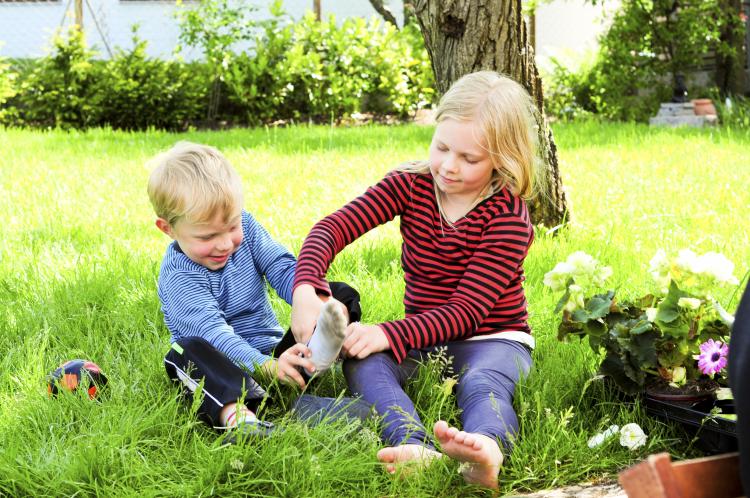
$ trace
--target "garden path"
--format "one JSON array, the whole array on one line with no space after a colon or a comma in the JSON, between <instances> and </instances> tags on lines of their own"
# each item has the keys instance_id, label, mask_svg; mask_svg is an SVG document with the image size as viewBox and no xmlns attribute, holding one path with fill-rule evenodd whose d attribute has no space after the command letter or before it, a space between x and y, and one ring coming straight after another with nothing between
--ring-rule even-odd
<instances>
[{"instance_id":1,"label":"garden path","mask_svg":"<svg viewBox=\"0 0 750 498\"><path fill-rule=\"evenodd\" d=\"M624 491L618 484L612 483L607 484L580 484L556 489L552 489L535 492L531 494L515 495L509 495L515 498L627 498Z\"/></svg>"}]
</instances>

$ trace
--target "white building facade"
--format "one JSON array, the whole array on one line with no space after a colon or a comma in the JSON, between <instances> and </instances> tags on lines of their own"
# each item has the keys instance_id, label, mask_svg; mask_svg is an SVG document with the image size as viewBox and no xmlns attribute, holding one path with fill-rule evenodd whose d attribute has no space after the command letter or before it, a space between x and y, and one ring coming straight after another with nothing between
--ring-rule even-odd
<instances>
[{"instance_id":1,"label":"white building facade","mask_svg":"<svg viewBox=\"0 0 750 498\"><path fill-rule=\"evenodd\" d=\"M175 12L179 8L190 8L195 2L186 0L178 7L175 0L83 0L83 24L88 43L96 49L104 59L117 47L128 49L132 47L131 25L138 24L140 37L148 42L148 55L161 58L171 58L178 43L178 30ZM73 24L74 0L0 0L0 56L19 58L34 58L47 55L55 31ZM601 6L594 6L581 0L556 0L551 3L543 3L538 7L536 19L536 46L540 63L550 56L596 48L596 38L606 25L606 15ZM338 19L355 16L366 17L378 15L367 0L321 0L323 15L333 14ZM284 8L295 20L300 18L313 6L313 0L284 0ZM268 2L249 2L257 7L256 17L268 17ZM201 57L197 48L186 48L181 54L188 60ZM398 21L402 21L401 0L391 2Z\"/></svg>"}]
</instances>

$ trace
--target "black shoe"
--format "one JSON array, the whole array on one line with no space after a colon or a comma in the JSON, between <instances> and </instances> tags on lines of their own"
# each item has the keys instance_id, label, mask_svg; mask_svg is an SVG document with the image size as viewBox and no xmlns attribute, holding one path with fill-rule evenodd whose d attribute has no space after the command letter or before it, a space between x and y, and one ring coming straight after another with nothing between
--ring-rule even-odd
<instances>
[{"instance_id":1,"label":"black shoe","mask_svg":"<svg viewBox=\"0 0 750 498\"><path fill-rule=\"evenodd\" d=\"M240 424L236 427L228 430L222 441L225 444L236 444L239 442L250 439L259 438L266 438L270 436L275 432L280 432L281 430L274 425L274 424L256 419L251 421L246 421Z\"/></svg>"}]
</instances>

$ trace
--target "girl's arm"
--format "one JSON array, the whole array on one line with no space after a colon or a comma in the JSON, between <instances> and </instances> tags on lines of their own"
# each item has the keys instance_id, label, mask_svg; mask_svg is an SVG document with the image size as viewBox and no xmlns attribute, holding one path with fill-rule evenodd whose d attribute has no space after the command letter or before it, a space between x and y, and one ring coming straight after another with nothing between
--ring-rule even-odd
<instances>
[{"instance_id":1,"label":"girl's arm","mask_svg":"<svg viewBox=\"0 0 750 498\"><path fill-rule=\"evenodd\" d=\"M392 219L401 214L407 205L411 181L415 175L399 172L391 172L382 180L370 188L362 195L317 223L307 236L300 251L294 282L294 292L292 312L292 330L298 341L304 341L311 335L321 303L317 295L330 295L330 289L325 278L327 271L335 256L349 244L371 229Z\"/></svg>"},{"instance_id":2,"label":"girl's arm","mask_svg":"<svg viewBox=\"0 0 750 498\"><path fill-rule=\"evenodd\" d=\"M445 304L425 312L404 319L378 324L387 338L390 348L400 363L411 348L421 348L469 337L478 329L513 280L518 278L522 264L533 236L533 229L523 206L517 214L511 213L499 215L494 218L469 262L457 288ZM523 309L525 302L522 291L519 295L519 309Z\"/></svg>"}]
</instances>

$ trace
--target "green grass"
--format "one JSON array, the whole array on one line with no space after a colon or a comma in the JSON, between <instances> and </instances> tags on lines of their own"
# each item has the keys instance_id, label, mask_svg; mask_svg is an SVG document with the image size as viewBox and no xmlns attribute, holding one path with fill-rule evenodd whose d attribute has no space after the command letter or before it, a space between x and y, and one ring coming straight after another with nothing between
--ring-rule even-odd
<instances>
[{"instance_id":1,"label":"green grass","mask_svg":"<svg viewBox=\"0 0 750 498\"><path fill-rule=\"evenodd\" d=\"M288 424L285 434L257 444L223 448L216 435L198 421L167 380L161 363L170 337L163 324L156 294L156 276L167 239L157 231L145 191L148 158L181 139L217 145L238 169L244 181L247 207L277 239L296 252L312 223L360 193L401 161L425 157L432 129L412 126L335 129L324 127L171 134L156 132L129 134L105 130L77 133L0 130L0 309L0 495L159 496L468 496L485 494L464 484L452 462L442 461L410 479L394 480L379 469L374 456L380 445L373 430L337 424L308 428L283 418L283 408L294 395L290 388L273 386L267 417ZM515 451L500 474L504 492L510 493L584 481L612 479L617 471L652 452L669 451L679 457L694 454L691 443L680 430L649 419L637 402L622 399L599 380L592 380L598 361L586 344L558 344L553 309L557 298L541 285L543 274L574 250L584 250L615 268L613 283L622 295L634 296L648 289L647 263L658 248L720 251L737 264L735 275L743 277L750 261L747 221L750 193L749 134L724 130L653 130L644 126L583 123L555 127L563 176L573 211L571 224L555 238L539 233L525 265L532 326L537 339L534 372L516 391L521 433ZM372 232L346 250L335 262L331 275L349 282L362 291L366 321L375 322L401 317L403 284L398 262L400 249L397 225L393 223ZM88 357L101 365L111 382L100 404L77 396L46 397L45 376L65 359ZM428 366L409 388L429 425L438 417L457 418L453 398L441 395L442 377L435 367ZM649 436L647 446L633 453L614 442L592 451L586 445L587 438L610 424L640 423ZM335 395L346 387L339 371L314 387L317 393ZM283 325L288 324L289 307L277 299L273 303ZM719 296L729 309L736 307L737 297L730 288Z\"/></svg>"}]
</instances>

